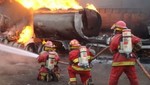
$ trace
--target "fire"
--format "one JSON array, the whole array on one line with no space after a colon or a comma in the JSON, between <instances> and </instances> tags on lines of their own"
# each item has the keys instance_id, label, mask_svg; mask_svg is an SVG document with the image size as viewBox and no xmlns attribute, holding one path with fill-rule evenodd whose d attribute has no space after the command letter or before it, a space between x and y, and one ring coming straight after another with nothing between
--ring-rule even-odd
<instances>
[{"instance_id":1,"label":"fire","mask_svg":"<svg viewBox=\"0 0 150 85\"><path fill-rule=\"evenodd\" d=\"M92 4L87 3L86 6L86 8L94 10L98 12L95 6Z\"/></svg>"},{"instance_id":2,"label":"fire","mask_svg":"<svg viewBox=\"0 0 150 85\"><path fill-rule=\"evenodd\" d=\"M32 38L33 34L33 28L30 26L26 26L21 33L19 37L19 38L18 42L21 43L26 43Z\"/></svg>"},{"instance_id":3,"label":"fire","mask_svg":"<svg viewBox=\"0 0 150 85\"><path fill-rule=\"evenodd\" d=\"M75 0L14 0L16 1L23 5L25 7L29 9L36 10L38 10L40 8L47 8L51 9L51 11L65 10L72 9L83 9L83 7L79 5L79 3ZM18 42L22 43L26 43L30 40L33 35L33 30L32 26L26 26L24 30L21 32ZM93 6L95 5L89 4L88 3L86 8L95 10L97 9Z\"/></svg>"},{"instance_id":4,"label":"fire","mask_svg":"<svg viewBox=\"0 0 150 85\"><path fill-rule=\"evenodd\" d=\"M31 9L36 10L40 8L47 7L45 8L50 8L52 10L57 10L61 9L65 10L70 9L83 9L83 7L79 5L79 3L75 0L15 0L18 2L24 6L24 7L29 8L33 8ZM88 3L86 8L92 9L95 10L97 9L93 6L95 5L89 4Z\"/></svg>"},{"instance_id":5,"label":"fire","mask_svg":"<svg viewBox=\"0 0 150 85\"><path fill-rule=\"evenodd\" d=\"M20 3L25 7L28 8L33 8L31 9L36 10L43 7L50 8L52 10L64 9L65 10L72 8L77 9L82 9L82 5L81 7L76 0L15 0Z\"/></svg>"}]
</instances>

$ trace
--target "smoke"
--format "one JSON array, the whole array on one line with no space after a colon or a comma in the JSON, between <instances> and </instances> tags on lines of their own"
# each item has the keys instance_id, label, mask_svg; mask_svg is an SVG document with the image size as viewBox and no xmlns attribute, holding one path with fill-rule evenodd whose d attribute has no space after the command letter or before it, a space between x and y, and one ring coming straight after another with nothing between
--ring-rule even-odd
<instances>
[{"instance_id":1,"label":"smoke","mask_svg":"<svg viewBox=\"0 0 150 85\"><path fill-rule=\"evenodd\" d=\"M21 49L8 46L1 44L0 45L1 50L0 48L0 50L6 52L7 52L19 55L24 56L36 58L38 57L38 54L37 54L27 51Z\"/></svg>"}]
</instances>

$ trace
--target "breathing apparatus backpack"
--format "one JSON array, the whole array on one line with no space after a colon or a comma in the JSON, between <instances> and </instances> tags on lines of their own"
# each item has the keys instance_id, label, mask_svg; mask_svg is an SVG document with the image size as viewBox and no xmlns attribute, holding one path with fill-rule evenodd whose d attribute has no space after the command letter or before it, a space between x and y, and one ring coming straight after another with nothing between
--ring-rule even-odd
<instances>
[{"instance_id":1,"label":"breathing apparatus backpack","mask_svg":"<svg viewBox=\"0 0 150 85\"><path fill-rule=\"evenodd\" d=\"M87 49L86 46L81 46L80 49L80 53L78 66L80 66L84 68L89 68L89 64L88 59Z\"/></svg>"},{"instance_id":2,"label":"breathing apparatus backpack","mask_svg":"<svg viewBox=\"0 0 150 85\"><path fill-rule=\"evenodd\" d=\"M55 55L56 57L55 53L51 52L50 52L48 56L48 58L46 62L46 67L50 70L52 70L56 64L57 63L55 59Z\"/></svg>"},{"instance_id":3,"label":"breathing apparatus backpack","mask_svg":"<svg viewBox=\"0 0 150 85\"><path fill-rule=\"evenodd\" d=\"M120 41L119 52L123 54L126 54L127 59L128 58L132 56L131 53L133 48L132 47L132 40L131 36L132 38L131 30L129 29L124 29L122 33L122 36Z\"/></svg>"}]
</instances>

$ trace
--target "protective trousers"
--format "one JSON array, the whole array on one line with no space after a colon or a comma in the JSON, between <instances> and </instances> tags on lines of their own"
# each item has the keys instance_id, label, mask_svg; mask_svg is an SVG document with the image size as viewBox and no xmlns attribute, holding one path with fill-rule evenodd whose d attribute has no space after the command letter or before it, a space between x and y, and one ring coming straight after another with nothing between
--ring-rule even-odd
<instances>
[{"instance_id":1,"label":"protective trousers","mask_svg":"<svg viewBox=\"0 0 150 85\"><path fill-rule=\"evenodd\" d=\"M109 81L109 85L118 85L118 82L119 78L123 72L126 74L130 82L130 85L139 85L138 80L136 73L135 66L115 66L113 67L112 67Z\"/></svg>"},{"instance_id":2,"label":"protective trousers","mask_svg":"<svg viewBox=\"0 0 150 85\"><path fill-rule=\"evenodd\" d=\"M77 82L76 79L76 75L79 74L82 82L84 84L82 85L87 85L88 78L89 80L91 78L91 74L90 71L77 71L71 68L68 68L69 78L70 76L70 82Z\"/></svg>"}]
</instances>

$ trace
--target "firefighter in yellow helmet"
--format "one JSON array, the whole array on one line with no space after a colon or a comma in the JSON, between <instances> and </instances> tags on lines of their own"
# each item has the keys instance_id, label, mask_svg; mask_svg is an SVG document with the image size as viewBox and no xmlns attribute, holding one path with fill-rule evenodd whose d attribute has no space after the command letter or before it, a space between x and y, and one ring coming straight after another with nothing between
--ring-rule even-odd
<instances>
[{"instance_id":1,"label":"firefighter in yellow helmet","mask_svg":"<svg viewBox=\"0 0 150 85\"><path fill-rule=\"evenodd\" d=\"M113 58L112 67L109 80L109 85L118 85L118 81L120 76L121 76L122 73L125 73L129 79L130 83L130 85L139 85L138 80L136 73L135 65L136 61L135 63L137 56L135 54L136 51L140 50L141 44L141 39L137 37L132 34L131 35L131 30L129 29L127 29L126 23L124 21L120 20L121 21L118 21L110 28L114 30L114 35L111 40L110 43L110 50L113 54ZM140 48L135 50L135 48L139 47L137 48Z\"/></svg>"},{"instance_id":2,"label":"firefighter in yellow helmet","mask_svg":"<svg viewBox=\"0 0 150 85\"><path fill-rule=\"evenodd\" d=\"M84 85L94 85L92 81L91 76L90 69L91 71L90 64L90 63L94 55L89 51L90 50L85 47L86 46L81 46L78 40L74 39L72 40L71 40L69 44L70 44L71 51L69 53L69 57L70 65L68 67L69 79L70 77L69 81L69 85L77 85L76 73L77 74L79 74L81 78L81 80L83 84Z\"/></svg>"},{"instance_id":3,"label":"firefighter in yellow helmet","mask_svg":"<svg viewBox=\"0 0 150 85\"><path fill-rule=\"evenodd\" d=\"M36 79L40 80L53 81L58 81L59 77L60 77L59 72L58 62L60 58L57 53L56 51L56 47L51 41L47 41L44 46L44 51L39 54L38 59L38 63L42 64L41 65L41 67L39 71L38 78ZM51 74L53 75L50 75Z\"/></svg>"},{"instance_id":4,"label":"firefighter in yellow helmet","mask_svg":"<svg viewBox=\"0 0 150 85\"><path fill-rule=\"evenodd\" d=\"M70 48L71 50L78 49L79 49L80 45L81 46L78 40L74 39L70 41L69 46L70 44Z\"/></svg>"},{"instance_id":5,"label":"firefighter in yellow helmet","mask_svg":"<svg viewBox=\"0 0 150 85\"><path fill-rule=\"evenodd\" d=\"M120 20L121 21L118 21L114 24L113 25L111 28L113 31L114 29L114 34L122 33L123 28L124 29L127 29L126 23L124 21Z\"/></svg>"}]
</instances>

